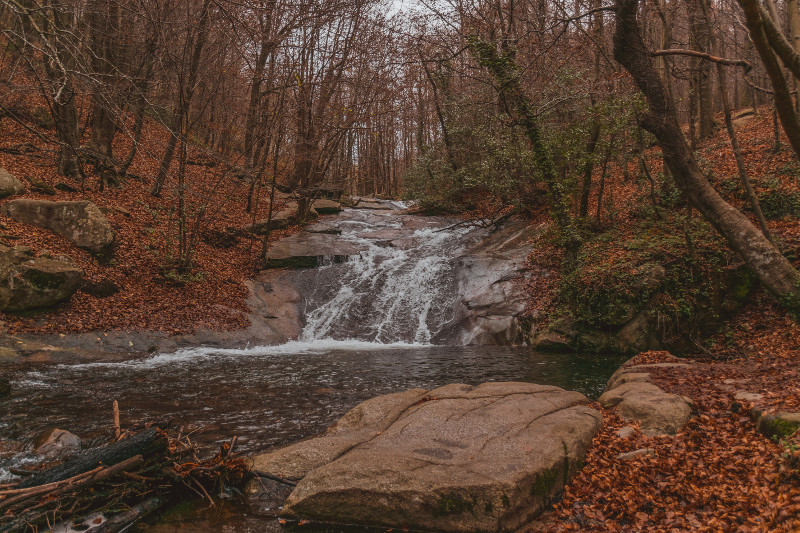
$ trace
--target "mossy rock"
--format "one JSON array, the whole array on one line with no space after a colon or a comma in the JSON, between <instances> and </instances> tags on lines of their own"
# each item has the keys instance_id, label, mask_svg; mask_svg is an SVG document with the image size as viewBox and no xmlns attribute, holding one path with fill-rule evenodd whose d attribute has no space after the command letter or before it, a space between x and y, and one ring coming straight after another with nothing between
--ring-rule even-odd
<instances>
[{"instance_id":1,"label":"mossy rock","mask_svg":"<svg viewBox=\"0 0 800 533\"><path fill-rule=\"evenodd\" d=\"M800 412L794 413L784 413L769 414L761 416L758 420L758 430L767 437L774 439L779 439L788 437L795 433L800 427Z\"/></svg>"}]
</instances>

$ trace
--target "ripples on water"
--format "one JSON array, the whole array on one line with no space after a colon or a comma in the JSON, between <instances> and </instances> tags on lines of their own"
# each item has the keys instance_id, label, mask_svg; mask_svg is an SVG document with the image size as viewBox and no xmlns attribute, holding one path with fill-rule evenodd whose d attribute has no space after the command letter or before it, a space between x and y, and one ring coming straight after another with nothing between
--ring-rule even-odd
<instances>
[{"instance_id":1,"label":"ripples on water","mask_svg":"<svg viewBox=\"0 0 800 533\"><path fill-rule=\"evenodd\" d=\"M3 438L22 439L48 427L58 426L86 438L104 435L111 421L111 402L116 399L120 402L123 425L171 416L196 430L195 439L208 446L237 434L242 451L261 449L318 433L356 404L373 396L416 387L431 388L454 382L476 384L486 381L526 381L563 386L596 397L618 361L596 356L582 357L540 354L524 348L482 347L430 347L374 344L362 342L331 341L237 350L192 349L124 362L4 367L12 383L12 396L0 403L0 432Z\"/></svg>"}]
</instances>

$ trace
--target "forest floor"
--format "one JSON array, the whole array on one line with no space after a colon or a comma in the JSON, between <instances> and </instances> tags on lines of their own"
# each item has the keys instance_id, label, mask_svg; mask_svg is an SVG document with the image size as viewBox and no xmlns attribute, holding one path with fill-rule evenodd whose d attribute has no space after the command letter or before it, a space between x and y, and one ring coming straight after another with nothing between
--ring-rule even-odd
<instances>
[{"instance_id":1,"label":"forest floor","mask_svg":"<svg viewBox=\"0 0 800 533\"><path fill-rule=\"evenodd\" d=\"M154 121L146 120L138 153L121 186L99 190L99 178L89 165L85 181L71 180L57 174L57 146L6 116L0 116L0 166L22 181L29 189L24 198L62 201L89 200L100 206L116 231L117 245L110 264L101 264L88 253L50 231L18 223L0 214L0 243L9 246L29 246L38 255L46 250L55 254L68 254L85 271L87 280L94 282L110 280L120 288L118 293L102 298L81 291L58 307L44 311L1 315L8 333L70 333L145 330L184 335L200 329L225 331L247 326L245 299L249 293L243 282L254 274L262 246L261 238L240 231L252 221L266 219L269 206L269 188L257 188L253 212L245 212L249 183L235 178L230 165L219 163L198 147L189 146L187 171L189 227L196 244L193 273L180 277L170 268L177 249L177 230L175 221L177 156L173 159L172 172L160 197L148 194L168 140L168 133ZM130 149L132 142L128 135L117 134L113 150L121 160ZM16 108L23 111L36 109L35 99L19 101ZM270 240L274 241L299 229L293 227L272 233ZM55 185L72 187L75 192L61 190ZM55 134L44 130L47 137Z\"/></svg>"},{"instance_id":2,"label":"forest floor","mask_svg":"<svg viewBox=\"0 0 800 533\"><path fill-rule=\"evenodd\" d=\"M604 423L589 452L583 469L568 485L561 500L539 520L520 531L604 531L681 532L685 531L800 532L800 430L787 439L773 440L762 435L749 415L753 403L733 397L740 391L761 395L757 407L764 412L800 412L800 326L762 289L757 289L731 321L697 348L689 368L665 368L652 370L653 382L666 391L690 397L695 405L694 417L676 436L648 437L640 433L625 439L616 432L631 423L621 419L615 409L593 404L603 415ZM786 254L797 264L797 249L800 242L800 195L800 168L793 153L785 146L776 152L770 113L761 110L761 115L736 121L751 179L762 201L771 229ZM745 205L732 153L724 129L698 149L698 160L727 199L742 209ZM619 167L609 177L615 183L614 216L621 233L632 227L639 208L647 203L646 188L623 176ZM532 309L545 316L553 311L559 276L532 277ZM558 268L558 252L543 246L530 259L536 267L553 272ZM644 352L631 360L634 364L670 361L673 356L665 352ZM649 447L653 452L625 460L618 459L619 454ZM657 172L660 165L657 152L649 160Z\"/></svg>"},{"instance_id":3,"label":"forest floor","mask_svg":"<svg viewBox=\"0 0 800 533\"><path fill-rule=\"evenodd\" d=\"M732 330L733 342L749 347L751 355L724 360L696 360L687 368L652 369L653 382L666 391L692 398L695 408L694 418L675 436L648 437L639 432L625 439L617 431L631 423L621 419L614 409L593 405L602 412L604 424L587 455L584 469L569 483L561 500L535 524L521 531L603 531L680 532L685 531L800 532L800 434L776 442L760 434L749 414L752 403L734 398L736 392L743 391L762 395L757 405L766 412L799 412L800 408L800 328L765 296L760 294L743 310ZM632 359L637 364L674 361L668 352L646 352ZM618 459L619 454L649 448L653 452L625 460Z\"/></svg>"}]
</instances>

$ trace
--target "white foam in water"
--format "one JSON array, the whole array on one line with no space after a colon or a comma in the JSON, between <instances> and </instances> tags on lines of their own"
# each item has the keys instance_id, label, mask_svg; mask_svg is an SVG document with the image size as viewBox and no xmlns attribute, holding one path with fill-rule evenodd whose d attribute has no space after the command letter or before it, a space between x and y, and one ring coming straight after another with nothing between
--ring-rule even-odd
<instances>
[{"instance_id":1,"label":"white foam in water","mask_svg":"<svg viewBox=\"0 0 800 533\"><path fill-rule=\"evenodd\" d=\"M425 348L432 345L419 343L398 343L382 344L373 342L354 340L340 340L326 339L315 341L291 341L282 345L268 346L261 346L239 349L226 349L211 347L197 347L181 349L171 353L161 353L148 358L121 362L96 362L57 366L74 369L87 368L112 367L149 368L163 365L193 362L212 358L217 359L221 357L263 357L309 353L321 353L339 350L344 351L373 351L377 349L387 350Z\"/></svg>"},{"instance_id":2,"label":"white foam in water","mask_svg":"<svg viewBox=\"0 0 800 533\"><path fill-rule=\"evenodd\" d=\"M305 341L321 340L342 334L354 337L354 331L342 327L345 323L357 321L358 337L380 343L407 342L430 343L434 335L452 316L452 287L448 282L452 273L452 263L459 249L459 237L470 230L464 228L444 231L428 228L416 230L410 235L412 247L396 248L374 240L363 238L356 232L343 233L342 238L367 249L348 261L345 271L335 265L322 266L336 271L341 277L335 281L341 284L333 297L320 302L310 301L315 307L306 314L306 325L299 339ZM381 224L382 229L390 225Z\"/></svg>"}]
</instances>

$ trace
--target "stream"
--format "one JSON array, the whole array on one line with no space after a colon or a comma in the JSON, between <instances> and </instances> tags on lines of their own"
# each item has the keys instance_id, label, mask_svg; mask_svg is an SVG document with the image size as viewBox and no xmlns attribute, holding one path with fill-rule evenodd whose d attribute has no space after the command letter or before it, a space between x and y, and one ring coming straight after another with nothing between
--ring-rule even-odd
<instances>
[{"instance_id":1,"label":"stream","mask_svg":"<svg viewBox=\"0 0 800 533\"><path fill-rule=\"evenodd\" d=\"M297 272L301 284L307 287L302 303L305 325L298 339L279 346L259 346L237 349L198 347L120 360L70 364L20 363L3 365L3 376L11 382L12 394L0 403L0 441L21 441L24 451L0 463L0 482L11 478L7 467L29 465L36 457L29 452L34 435L53 426L76 433L88 444L108 437L113 399L119 401L122 426L170 417L185 427L199 445L209 451L236 434L238 452L249 453L284 444L319 433L356 404L374 396L417 387L432 388L455 382L477 384L487 381L529 381L577 390L595 399L622 360L617 356L568 356L537 353L526 347L460 346L453 308L459 300L456 270L459 258L470 245L483 236L482 231L453 225L454 220L400 214L395 211L372 211L353 209L323 221L334 228L341 240L357 247L361 252L345 261L323 261L320 267ZM235 508L236 519L227 516L191 526L165 525L158 531L195 531L211 530L252 531L241 509Z\"/></svg>"}]
</instances>

